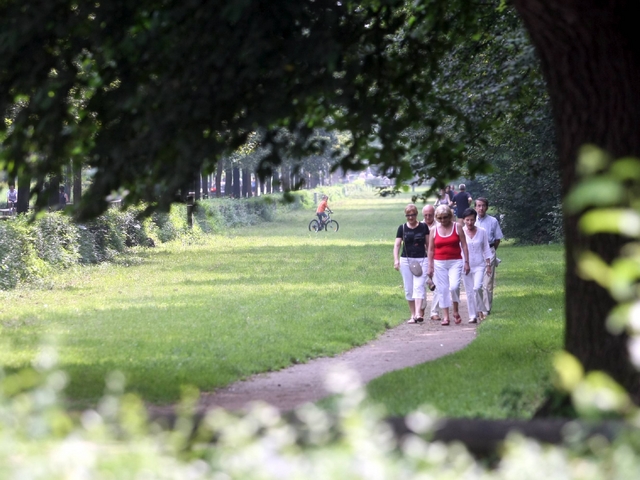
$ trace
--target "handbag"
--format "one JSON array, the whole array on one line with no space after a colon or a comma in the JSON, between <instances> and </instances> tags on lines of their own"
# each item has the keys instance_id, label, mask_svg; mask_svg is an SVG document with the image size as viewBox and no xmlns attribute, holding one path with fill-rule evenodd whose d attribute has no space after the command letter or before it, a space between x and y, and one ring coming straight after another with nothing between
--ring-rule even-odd
<instances>
[{"instance_id":1,"label":"handbag","mask_svg":"<svg viewBox=\"0 0 640 480\"><path fill-rule=\"evenodd\" d=\"M413 259L409 259L409 266L410 270L413 275L418 277L422 276L423 272L421 264L419 261Z\"/></svg>"},{"instance_id":2,"label":"handbag","mask_svg":"<svg viewBox=\"0 0 640 480\"><path fill-rule=\"evenodd\" d=\"M409 268L411 272L414 276L421 277L423 273L421 262L415 259L407 257L409 264ZM404 242L404 224L403 226L403 248L405 252L405 256L406 254L406 242Z\"/></svg>"}]
</instances>

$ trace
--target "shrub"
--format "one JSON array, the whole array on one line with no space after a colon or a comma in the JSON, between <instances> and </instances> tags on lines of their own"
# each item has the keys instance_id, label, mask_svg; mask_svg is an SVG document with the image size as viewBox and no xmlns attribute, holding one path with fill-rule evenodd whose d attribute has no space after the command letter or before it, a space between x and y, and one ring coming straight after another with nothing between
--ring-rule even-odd
<instances>
[{"instance_id":1,"label":"shrub","mask_svg":"<svg viewBox=\"0 0 640 480\"><path fill-rule=\"evenodd\" d=\"M77 226L73 224L70 218L58 212L54 212L42 216L35 223L33 227L33 240L37 255L40 258L53 266L65 268L77 263L80 256L78 240L79 234Z\"/></svg>"},{"instance_id":2,"label":"shrub","mask_svg":"<svg viewBox=\"0 0 640 480\"><path fill-rule=\"evenodd\" d=\"M301 208L314 208L313 191L300 191L285 195L277 194L245 199L210 199L199 202L195 208L193 229L188 226L186 204L173 204L169 212L156 212L150 218L140 219L145 206L130 208L125 211L111 209L95 219L81 224L74 223L71 218L60 212L46 213L31 224L22 216L0 223L0 289L13 289L21 282L45 276L54 268L67 268L75 264L93 264L112 261L132 247L154 245L156 241L167 242L179 239L188 242L196 241L202 234L216 233L232 228L274 220L278 212ZM346 190L342 187L326 187L332 197L339 198Z\"/></svg>"},{"instance_id":3,"label":"shrub","mask_svg":"<svg viewBox=\"0 0 640 480\"><path fill-rule=\"evenodd\" d=\"M24 218L17 218L10 221L0 222L0 289L5 290L15 288L19 282L27 280L37 271L37 265L43 262L38 262L38 258L30 238L29 226Z\"/></svg>"}]
</instances>

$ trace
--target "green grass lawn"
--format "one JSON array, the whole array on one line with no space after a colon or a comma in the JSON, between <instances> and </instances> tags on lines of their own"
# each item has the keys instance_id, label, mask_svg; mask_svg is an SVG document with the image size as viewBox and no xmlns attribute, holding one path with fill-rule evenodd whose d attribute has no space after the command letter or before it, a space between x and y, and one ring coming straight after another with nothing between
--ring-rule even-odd
<instances>
[{"instance_id":1,"label":"green grass lawn","mask_svg":"<svg viewBox=\"0 0 640 480\"><path fill-rule=\"evenodd\" d=\"M176 401L184 383L209 391L254 373L279 369L314 357L332 355L367 342L406 319L407 309L400 276L393 268L392 249L396 228L404 220L403 209L410 195L389 199L365 195L329 203L340 226L339 232L309 233L307 226L315 213L307 210L281 215L277 221L240 229L190 245L175 243L140 253L144 260L130 267L111 265L79 268L59 274L49 289L0 292L0 362L9 371L30 365L45 341L57 344L60 367L69 374L68 396L78 405L88 405L102 397L106 373L117 370L126 374L128 390L139 393L146 401L160 403ZM560 247L507 247L499 250L504 262L500 267L496 306L488 322L480 326L479 337L467 350L432 364L387 375L372 384L371 395L387 404L391 412L397 413L416 403L431 402L448 415L477 415L498 417L527 410L529 401L539 398L549 369L549 354L561 345L562 256Z\"/></svg>"},{"instance_id":2,"label":"green grass lawn","mask_svg":"<svg viewBox=\"0 0 640 480\"><path fill-rule=\"evenodd\" d=\"M60 365L72 378L67 395L79 402L94 402L103 394L105 374L115 369L125 373L130 389L152 402L169 402L178 399L181 384L189 383L207 391L251 374L278 369L319 356L332 355L365 343L402 320L406 306L401 299L401 280L392 266L392 245L396 225L402 221L405 199L381 199L371 196L331 204L341 228L339 232L310 233L307 227L313 211L297 211L274 222L237 230L228 235L212 237L199 244L184 246L180 244L166 245L144 254L144 263L129 267L109 265L80 269L60 275L51 290L24 290L2 293L0 362L11 370L31 364L43 340L58 344Z\"/></svg>"}]
</instances>

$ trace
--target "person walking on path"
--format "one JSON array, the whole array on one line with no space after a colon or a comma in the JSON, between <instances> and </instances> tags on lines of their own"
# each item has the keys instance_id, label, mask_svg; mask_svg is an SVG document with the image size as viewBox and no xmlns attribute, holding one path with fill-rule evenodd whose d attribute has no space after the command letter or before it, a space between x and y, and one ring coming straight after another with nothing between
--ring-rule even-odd
<instances>
[{"instance_id":1,"label":"person walking on path","mask_svg":"<svg viewBox=\"0 0 640 480\"><path fill-rule=\"evenodd\" d=\"M400 271L403 279L405 297L408 302L411 316L407 323L420 323L424 320L420 310L425 293L427 242L429 235L429 229L426 224L419 222L417 218L418 212L416 205L410 204L405 207L406 222L398 227L393 251L394 259L394 268ZM414 275L410 267L410 261L417 261L421 267L420 275Z\"/></svg>"},{"instance_id":2,"label":"person walking on path","mask_svg":"<svg viewBox=\"0 0 640 480\"><path fill-rule=\"evenodd\" d=\"M453 198L455 194L455 190L453 185L447 185L445 191L449 197L449 202L450 204L453 202Z\"/></svg>"},{"instance_id":3,"label":"person walking on path","mask_svg":"<svg viewBox=\"0 0 640 480\"><path fill-rule=\"evenodd\" d=\"M463 280L465 287L469 317L469 323L475 323L483 319L482 310L484 308L483 293L483 278L491 274L491 260L492 254L489 245L487 232L482 228L475 226L477 213L474 209L468 208L463 212L463 219L464 225L463 229L466 239L469 255L470 274L464 276Z\"/></svg>"},{"instance_id":4,"label":"person walking on path","mask_svg":"<svg viewBox=\"0 0 640 480\"><path fill-rule=\"evenodd\" d=\"M438 294L439 292L436 288L432 289L431 286L435 287L435 285L432 278L427 276L425 292L425 296L422 302L421 311L421 315L423 318L428 305L431 305L430 314L431 320L437 321L441 321L439 314L439 307ZM423 218L423 223L425 223L429 229L429 231L433 230L438 224L435 219L435 207L431 205L425 205L422 210ZM429 302L428 297L431 296L431 301Z\"/></svg>"},{"instance_id":5,"label":"person walking on path","mask_svg":"<svg viewBox=\"0 0 640 480\"><path fill-rule=\"evenodd\" d=\"M443 312L442 325L449 325L449 309L453 304L453 316L456 324L461 323L459 311L461 272L468 276L470 269L468 260L469 256L465 236L461 231L461 227L453 219L453 212L448 206L442 205L436 209L436 220L441 224L430 232L428 252L428 271L427 275L431 276L435 275L435 284L439 294L440 306Z\"/></svg>"},{"instance_id":6,"label":"person walking on path","mask_svg":"<svg viewBox=\"0 0 640 480\"><path fill-rule=\"evenodd\" d=\"M466 190L466 184L459 184L459 191L453 198L453 202L455 206L456 217L457 217L459 223L462 225L463 221L463 213L471 206L472 198L470 194Z\"/></svg>"},{"instance_id":7,"label":"person walking on path","mask_svg":"<svg viewBox=\"0 0 640 480\"><path fill-rule=\"evenodd\" d=\"M487 232L489 245L492 254L491 259L491 274L484 277L483 286L483 294L484 306L482 313L484 316L489 315L492 309L492 305L495 279L495 272L498 262L496 252L503 236L498 220L494 217L487 214L489 203L488 199L484 197L480 197L476 199L475 204L478 216L476 222L476 226L482 228Z\"/></svg>"}]
</instances>

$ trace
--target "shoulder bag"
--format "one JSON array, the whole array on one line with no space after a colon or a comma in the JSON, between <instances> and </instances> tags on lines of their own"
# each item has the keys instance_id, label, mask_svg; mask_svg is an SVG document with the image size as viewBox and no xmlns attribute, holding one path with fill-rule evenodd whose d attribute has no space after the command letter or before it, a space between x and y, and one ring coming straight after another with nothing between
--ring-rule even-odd
<instances>
[{"instance_id":1,"label":"shoulder bag","mask_svg":"<svg viewBox=\"0 0 640 480\"><path fill-rule=\"evenodd\" d=\"M407 259L409 263L409 267L412 274L417 277L421 277L423 273L421 264L417 259L411 258L407 256ZM407 254L405 236L405 226L403 223L403 248L406 256Z\"/></svg>"}]
</instances>

